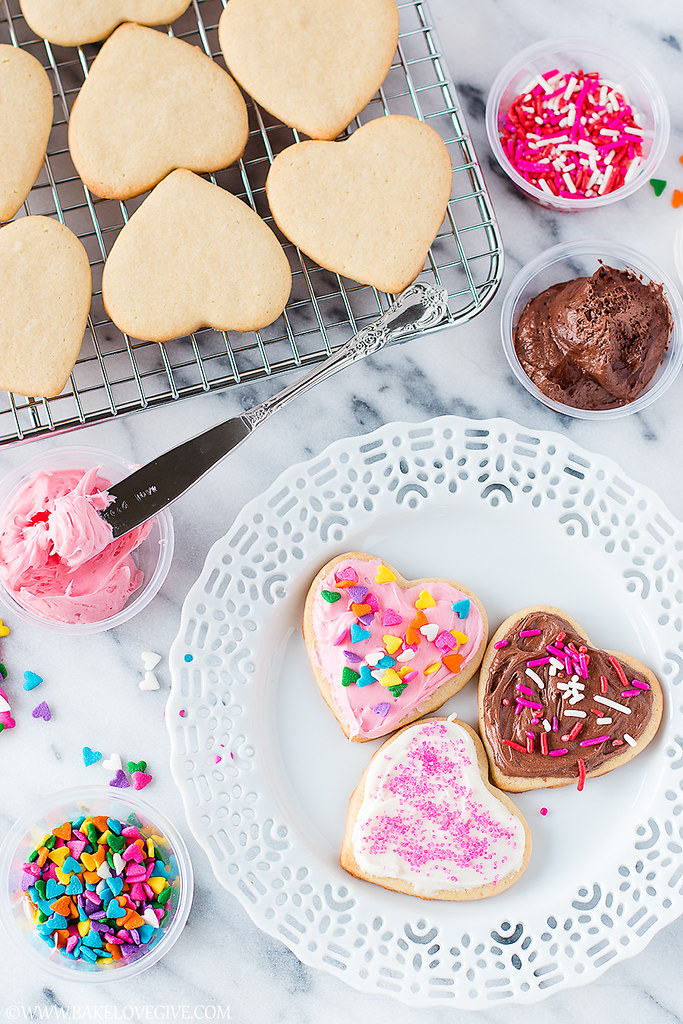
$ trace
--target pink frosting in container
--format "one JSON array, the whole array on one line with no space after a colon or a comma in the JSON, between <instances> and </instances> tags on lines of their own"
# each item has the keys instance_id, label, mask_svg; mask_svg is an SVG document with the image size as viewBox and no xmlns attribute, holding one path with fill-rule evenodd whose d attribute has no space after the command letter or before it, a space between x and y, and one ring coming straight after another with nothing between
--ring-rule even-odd
<instances>
[{"instance_id":1,"label":"pink frosting in container","mask_svg":"<svg viewBox=\"0 0 683 1024\"><path fill-rule=\"evenodd\" d=\"M111 528L98 514L109 504L108 487L134 467L104 453L89 449L64 449L35 463L33 470L24 466L0 509L0 580L11 607L28 613L31 620L85 632L109 628L130 617L155 594L168 571L172 550L172 526L168 511L114 541Z\"/></svg>"}]
</instances>

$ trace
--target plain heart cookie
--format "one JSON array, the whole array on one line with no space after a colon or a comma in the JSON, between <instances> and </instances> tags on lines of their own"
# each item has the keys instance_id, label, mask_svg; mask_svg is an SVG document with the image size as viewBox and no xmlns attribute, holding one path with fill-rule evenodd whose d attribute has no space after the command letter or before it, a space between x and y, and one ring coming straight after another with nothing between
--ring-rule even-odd
<instances>
[{"instance_id":1,"label":"plain heart cookie","mask_svg":"<svg viewBox=\"0 0 683 1024\"><path fill-rule=\"evenodd\" d=\"M601 776L633 758L644 749L656 733L662 716L663 700L661 687L653 672L627 654L596 649L582 628L564 612L550 606L534 606L518 611L503 622L491 640L481 666L479 689L480 731L488 754L493 782L504 790L519 792L538 788L563 786L577 782L581 790L586 778Z\"/></svg>"},{"instance_id":2,"label":"plain heart cookie","mask_svg":"<svg viewBox=\"0 0 683 1024\"><path fill-rule=\"evenodd\" d=\"M265 184L273 217L283 234L319 265L358 282L394 294L408 286L423 269L428 251L443 221L452 188L452 169L449 153L439 134L422 122L406 115L391 115L368 122L342 142L305 141L287 148L276 157Z\"/></svg>"},{"instance_id":3,"label":"plain heart cookie","mask_svg":"<svg viewBox=\"0 0 683 1024\"><path fill-rule=\"evenodd\" d=\"M461 689L478 668L485 648L488 630L487 616L479 600L461 584L440 577L407 581L392 566L373 555L355 552L338 555L321 569L309 589L304 609L303 634L314 674L323 697L349 739L360 742L383 736L434 710Z\"/></svg>"},{"instance_id":4,"label":"plain heart cookie","mask_svg":"<svg viewBox=\"0 0 683 1024\"><path fill-rule=\"evenodd\" d=\"M20 48L0 43L0 222L10 220L22 206L39 174L44 161L53 118L53 104L52 89L46 72L33 56Z\"/></svg>"},{"instance_id":5,"label":"plain heart cookie","mask_svg":"<svg viewBox=\"0 0 683 1024\"><path fill-rule=\"evenodd\" d=\"M489 784L487 758L475 731L457 720L434 718L410 725L385 742L374 755L351 798L340 859L341 866L351 874L389 889L426 899L471 900L496 895L517 880L527 866L531 851L531 836L525 820L507 796Z\"/></svg>"},{"instance_id":6,"label":"plain heart cookie","mask_svg":"<svg viewBox=\"0 0 683 1024\"><path fill-rule=\"evenodd\" d=\"M31 216L18 219L0 229L0 388L25 396L55 397L63 390L80 351L91 301L92 281L89 261L83 245L67 227L47 217Z\"/></svg>"},{"instance_id":7,"label":"plain heart cookie","mask_svg":"<svg viewBox=\"0 0 683 1024\"><path fill-rule=\"evenodd\" d=\"M272 231L255 212L227 191L186 170L177 170L161 182L141 205L117 237L104 267L102 282L104 304L110 318L125 333L144 340L169 341L207 326L219 330L251 331L267 326L282 313L291 289L291 274L287 257Z\"/></svg>"},{"instance_id":8,"label":"plain heart cookie","mask_svg":"<svg viewBox=\"0 0 683 1024\"><path fill-rule=\"evenodd\" d=\"M284 123L315 139L334 139L368 103L382 84L391 66L398 42L399 18L395 0L276 0L230 0L220 19L219 40L227 66L238 82L259 104Z\"/></svg>"},{"instance_id":9,"label":"plain heart cookie","mask_svg":"<svg viewBox=\"0 0 683 1024\"><path fill-rule=\"evenodd\" d=\"M119 27L102 47L74 104L69 123L69 149L78 174L93 193L103 198L128 199L147 191L176 167L201 172L212 172L227 167L242 155L248 138L248 116L241 92L231 77L197 47L153 29L127 23Z\"/></svg>"},{"instance_id":10,"label":"plain heart cookie","mask_svg":"<svg viewBox=\"0 0 683 1024\"><path fill-rule=\"evenodd\" d=\"M36 34L54 44L62 46L79 46L105 39L121 23L127 21L148 25L159 25L172 23L189 7L191 0L19 0L25 20Z\"/></svg>"}]
</instances>

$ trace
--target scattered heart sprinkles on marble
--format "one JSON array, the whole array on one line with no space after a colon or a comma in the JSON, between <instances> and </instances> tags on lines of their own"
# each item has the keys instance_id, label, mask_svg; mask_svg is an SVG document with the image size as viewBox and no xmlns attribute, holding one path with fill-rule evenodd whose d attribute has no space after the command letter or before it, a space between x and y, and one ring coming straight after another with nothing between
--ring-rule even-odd
<instances>
[{"instance_id":1,"label":"scattered heart sprinkles on marble","mask_svg":"<svg viewBox=\"0 0 683 1024\"><path fill-rule=\"evenodd\" d=\"M47 722L51 721L51 711L46 701L42 701L32 712L32 717L37 719L39 718Z\"/></svg>"},{"instance_id":2,"label":"scattered heart sprinkles on marble","mask_svg":"<svg viewBox=\"0 0 683 1024\"><path fill-rule=\"evenodd\" d=\"M118 768L114 777L110 782L109 785L116 788L130 788L130 784L123 770Z\"/></svg>"},{"instance_id":3,"label":"scattered heart sprinkles on marble","mask_svg":"<svg viewBox=\"0 0 683 1024\"><path fill-rule=\"evenodd\" d=\"M27 670L24 673L24 679L25 681L23 685L24 690L29 691L37 687L43 682L43 678L34 672Z\"/></svg>"},{"instance_id":4,"label":"scattered heart sprinkles on marble","mask_svg":"<svg viewBox=\"0 0 683 1024\"><path fill-rule=\"evenodd\" d=\"M147 651L142 651L141 657L145 671L152 671L159 665L162 659L159 653Z\"/></svg>"},{"instance_id":5,"label":"scattered heart sprinkles on marble","mask_svg":"<svg viewBox=\"0 0 683 1024\"><path fill-rule=\"evenodd\" d=\"M159 680L153 671L147 671L139 684L139 689L150 691L159 689L160 687Z\"/></svg>"}]
</instances>

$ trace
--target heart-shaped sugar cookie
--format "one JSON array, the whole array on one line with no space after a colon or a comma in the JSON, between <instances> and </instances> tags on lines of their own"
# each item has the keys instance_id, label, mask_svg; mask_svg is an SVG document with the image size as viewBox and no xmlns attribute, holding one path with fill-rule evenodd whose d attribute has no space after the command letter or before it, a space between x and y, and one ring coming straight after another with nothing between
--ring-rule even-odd
<instances>
[{"instance_id":1,"label":"heart-shaped sugar cookie","mask_svg":"<svg viewBox=\"0 0 683 1024\"><path fill-rule=\"evenodd\" d=\"M371 555L354 552L341 555L326 563L312 583L305 603L303 633L314 673L323 696L349 739L360 741L381 737L433 710L462 688L478 667L486 644L488 626L485 611L476 597L461 585L442 578L407 581L387 563Z\"/></svg>"},{"instance_id":2,"label":"heart-shaped sugar cookie","mask_svg":"<svg viewBox=\"0 0 683 1024\"><path fill-rule=\"evenodd\" d=\"M88 257L82 244L68 228L47 217L31 216L18 219L0 229L0 388L27 396L55 397L63 390L80 350L91 300L92 280Z\"/></svg>"},{"instance_id":3,"label":"heart-shaped sugar cookie","mask_svg":"<svg viewBox=\"0 0 683 1024\"><path fill-rule=\"evenodd\" d=\"M57 45L64 46L78 46L104 39L120 24L125 21L135 22L145 25L159 25L172 23L189 7L191 0L19 0L23 15L29 25L37 35Z\"/></svg>"},{"instance_id":4,"label":"heart-shaped sugar cookie","mask_svg":"<svg viewBox=\"0 0 683 1024\"><path fill-rule=\"evenodd\" d=\"M44 160L53 117L53 105L52 90L48 76L36 58L20 48L0 43L0 222L10 220L23 204L39 174Z\"/></svg>"},{"instance_id":5,"label":"heart-shaped sugar cookie","mask_svg":"<svg viewBox=\"0 0 683 1024\"><path fill-rule=\"evenodd\" d=\"M219 22L219 38L226 64L239 83L257 102L286 124L315 139L334 139L369 102L386 77L396 50L399 30L399 14L394 0L277 0L230 0Z\"/></svg>"},{"instance_id":6,"label":"heart-shaped sugar cookie","mask_svg":"<svg viewBox=\"0 0 683 1024\"><path fill-rule=\"evenodd\" d=\"M104 268L102 283L104 304L110 317L124 333L146 340L166 341L186 335L205 326L221 330L247 331L262 328L276 319L284 309L291 287L291 274L287 257L273 233L255 212L227 191L186 170L177 170L162 181L142 204L118 236Z\"/></svg>"},{"instance_id":7,"label":"heart-shaped sugar cookie","mask_svg":"<svg viewBox=\"0 0 683 1024\"><path fill-rule=\"evenodd\" d=\"M400 292L421 273L430 247L442 223L451 193L452 175L451 160L445 145L435 130L413 117L393 115L370 121L342 142L306 141L287 148L277 156L269 172L265 187L273 216L284 235L321 266L352 279L390 293Z\"/></svg>"},{"instance_id":8,"label":"heart-shaped sugar cookie","mask_svg":"<svg viewBox=\"0 0 683 1024\"><path fill-rule=\"evenodd\" d=\"M346 830L340 857L341 866L350 873L386 888L427 899L470 900L495 895L513 883L526 868L531 852L531 836L526 822L509 798L488 783L488 767L481 741L467 725L450 719L434 718L411 724L390 738L377 750L350 800Z\"/></svg>"},{"instance_id":9,"label":"heart-shaped sugar cookie","mask_svg":"<svg viewBox=\"0 0 683 1024\"><path fill-rule=\"evenodd\" d=\"M546 605L522 609L506 619L494 635L482 662L479 685L480 730L490 762L492 779L497 786L513 792L578 783L581 790L587 777L600 776L624 763L643 750L656 733L661 719L663 703L661 685L650 670L629 655L594 648L582 628L564 612Z\"/></svg>"},{"instance_id":10,"label":"heart-shaped sugar cookie","mask_svg":"<svg viewBox=\"0 0 683 1024\"><path fill-rule=\"evenodd\" d=\"M240 90L228 74L197 47L153 29L127 23L119 27L102 47L74 104L69 123L69 147L76 170L90 190L100 197L126 199L148 190L175 168L185 168L203 173L227 167L242 155L248 136L247 111Z\"/></svg>"}]
</instances>

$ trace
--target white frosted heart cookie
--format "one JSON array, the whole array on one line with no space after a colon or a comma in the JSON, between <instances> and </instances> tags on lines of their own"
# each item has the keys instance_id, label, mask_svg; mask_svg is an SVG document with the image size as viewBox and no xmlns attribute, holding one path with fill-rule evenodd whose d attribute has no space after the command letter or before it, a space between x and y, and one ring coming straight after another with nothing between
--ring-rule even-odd
<instances>
[{"instance_id":1,"label":"white frosted heart cookie","mask_svg":"<svg viewBox=\"0 0 683 1024\"><path fill-rule=\"evenodd\" d=\"M230 0L219 22L219 39L228 68L245 90L262 106L284 123L315 139L334 139L371 100L388 73L398 43L399 17L394 0L276 0Z\"/></svg>"},{"instance_id":2,"label":"white frosted heart cookie","mask_svg":"<svg viewBox=\"0 0 683 1024\"><path fill-rule=\"evenodd\" d=\"M189 6L192 0L19 0L22 12L28 24L37 35L59 46L77 46L105 39L120 23L128 21L146 25L159 25L173 23Z\"/></svg>"},{"instance_id":3,"label":"white frosted heart cookie","mask_svg":"<svg viewBox=\"0 0 683 1024\"><path fill-rule=\"evenodd\" d=\"M407 726L384 743L374 755L351 798L340 858L341 866L351 874L389 889L426 899L473 900L498 894L518 879L527 866L531 851L531 835L526 822L509 797L488 783L488 764L481 742L474 731L461 722L436 717Z\"/></svg>"},{"instance_id":4,"label":"white frosted heart cookie","mask_svg":"<svg viewBox=\"0 0 683 1024\"><path fill-rule=\"evenodd\" d=\"M125 199L144 193L177 167L201 172L211 172L227 167L242 155L248 136L248 116L240 90L227 73L195 46L152 29L130 24L120 26L102 47L75 102L69 122L69 147L76 170L89 189L99 197Z\"/></svg>"},{"instance_id":5,"label":"white frosted heart cookie","mask_svg":"<svg viewBox=\"0 0 683 1024\"><path fill-rule=\"evenodd\" d=\"M422 122L409 116L393 115L370 121L342 142L306 141L287 148L276 157L267 178L266 189L273 216L283 234L322 267L389 293L399 293L421 273L430 247L442 223L451 193L452 170L449 152L438 134Z\"/></svg>"},{"instance_id":6,"label":"white frosted heart cookie","mask_svg":"<svg viewBox=\"0 0 683 1024\"><path fill-rule=\"evenodd\" d=\"M323 697L348 738L358 742L383 736L437 708L462 688L478 668L486 645L488 630L487 616L479 600L461 584L442 578L426 578L409 581L385 561L369 554L353 552L337 556L322 568L311 585L304 608L303 634L314 674Z\"/></svg>"},{"instance_id":7,"label":"white frosted heart cookie","mask_svg":"<svg viewBox=\"0 0 683 1024\"><path fill-rule=\"evenodd\" d=\"M226 330L249 331L264 327L281 315L291 290L291 274L287 257L272 231L254 211L227 191L186 170L177 170L164 179L144 201L118 236L106 261L102 281L103 299L108 315L123 332L143 340L170 341L204 327Z\"/></svg>"},{"instance_id":8,"label":"white frosted heart cookie","mask_svg":"<svg viewBox=\"0 0 683 1024\"><path fill-rule=\"evenodd\" d=\"M53 105L52 90L48 76L38 61L29 53L17 47L0 43L0 222L10 220L20 208L27 197L40 172L44 160L53 118Z\"/></svg>"},{"instance_id":9,"label":"white frosted heart cookie","mask_svg":"<svg viewBox=\"0 0 683 1024\"><path fill-rule=\"evenodd\" d=\"M657 732L663 712L663 691L653 672L630 655L595 648L582 628L566 613L554 607L538 605L522 609L504 621L493 637L482 662L479 684L480 731L490 760L492 780L501 788L515 792L574 784L583 789L586 778L598 777L631 760L645 748Z\"/></svg>"},{"instance_id":10,"label":"white frosted heart cookie","mask_svg":"<svg viewBox=\"0 0 683 1024\"><path fill-rule=\"evenodd\" d=\"M83 245L68 228L46 216L21 217L0 230L0 388L25 396L55 397L63 390L79 353L90 307L92 283L89 261Z\"/></svg>"}]
</instances>

